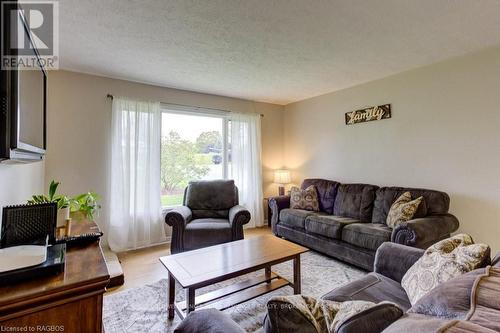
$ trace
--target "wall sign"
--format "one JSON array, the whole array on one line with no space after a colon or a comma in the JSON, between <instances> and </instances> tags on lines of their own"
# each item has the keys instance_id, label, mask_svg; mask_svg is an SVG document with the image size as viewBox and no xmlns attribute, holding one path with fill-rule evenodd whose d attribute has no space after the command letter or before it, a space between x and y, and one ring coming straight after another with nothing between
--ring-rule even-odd
<instances>
[{"instance_id":1,"label":"wall sign","mask_svg":"<svg viewBox=\"0 0 500 333\"><path fill-rule=\"evenodd\" d=\"M365 122L371 121L391 118L391 104L383 104L385 105L376 106L358 110L353 111L345 113L345 117L346 125L350 125Z\"/></svg>"}]
</instances>

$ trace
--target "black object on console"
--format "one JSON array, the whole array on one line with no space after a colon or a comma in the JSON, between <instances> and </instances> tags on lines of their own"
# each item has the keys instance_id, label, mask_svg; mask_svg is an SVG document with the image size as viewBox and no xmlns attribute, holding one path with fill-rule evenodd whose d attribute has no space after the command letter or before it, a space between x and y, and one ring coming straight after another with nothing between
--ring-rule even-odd
<instances>
[{"instance_id":1,"label":"black object on console","mask_svg":"<svg viewBox=\"0 0 500 333\"><path fill-rule=\"evenodd\" d=\"M57 213L58 208L56 203L43 203L41 204L33 204L12 206L4 207L3 209L0 248L21 245L35 244L36 242L41 241L43 245L48 235L50 244L54 244L56 235Z\"/></svg>"}]
</instances>

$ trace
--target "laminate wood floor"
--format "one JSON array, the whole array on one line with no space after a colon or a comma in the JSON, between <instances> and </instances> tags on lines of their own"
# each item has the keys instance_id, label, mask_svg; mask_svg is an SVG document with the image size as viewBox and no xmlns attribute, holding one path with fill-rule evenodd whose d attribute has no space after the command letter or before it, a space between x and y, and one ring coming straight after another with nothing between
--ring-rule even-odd
<instances>
[{"instance_id":1,"label":"laminate wood floor","mask_svg":"<svg viewBox=\"0 0 500 333\"><path fill-rule=\"evenodd\" d=\"M121 263L125 278L125 283L121 286L109 289L105 294L109 294L155 282L159 280L167 277L166 270L159 260L160 257L170 254L170 244L163 244L155 246L131 251L119 253L117 255ZM248 238L263 235L272 235L271 229L266 226L265 227L246 229L244 230L245 238Z\"/></svg>"}]
</instances>

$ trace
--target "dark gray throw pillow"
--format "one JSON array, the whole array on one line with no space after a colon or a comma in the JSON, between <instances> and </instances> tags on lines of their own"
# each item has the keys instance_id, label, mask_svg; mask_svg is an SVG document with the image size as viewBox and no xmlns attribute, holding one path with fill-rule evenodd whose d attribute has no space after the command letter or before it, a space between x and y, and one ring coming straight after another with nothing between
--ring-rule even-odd
<instances>
[{"instance_id":1,"label":"dark gray throw pillow","mask_svg":"<svg viewBox=\"0 0 500 333\"><path fill-rule=\"evenodd\" d=\"M387 303L383 302L378 304L371 308L365 310L351 317L339 326L338 333L351 333L368 332L377 333L382 331L403 315L403 310L396 305L391 303Z\"/></svg>"},{"instance_id":2,"label":"dark gray throw pillow","mask_svg":"<svg viewBox=\"0 0 500 333\"><path fill-rule=\"evenodd\" d=\"M233 321L229 315L215 309L202 309L190 313L177 327L174 331L174 333L201 333L199 332L208 333L243 333L246 331Z\"/></svg>"},{"instance_id":3,"label":"dark gray throw pillow","mask_svg":"<svg viewBox=\"0 0 500 333\"><path fill-rule=\"evenodd\" d=\"M472 288L475 280L481 275L485 273L485 268L480 268L451 279L439 285L416 302L408 311L408 313L415 313L439 317L445 319L464 319L470 308L471 301L470 298Z\"/></svg>"}]
</instances>

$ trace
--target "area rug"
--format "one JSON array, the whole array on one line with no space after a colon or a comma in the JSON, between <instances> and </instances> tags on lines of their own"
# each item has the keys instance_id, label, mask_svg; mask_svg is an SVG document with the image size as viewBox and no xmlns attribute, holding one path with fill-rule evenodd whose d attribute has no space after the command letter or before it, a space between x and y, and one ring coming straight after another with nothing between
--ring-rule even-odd
<instances>
[{"instance_id":1,"label":"area rug","mask_svg":"<svg viewBox=\"0 0 500 333\"><path fill-rule=\"evenodd\" d=\"M173 332L180 321L177 314L173 320L167 320L167 296L168 286L167 279L163 279L155 283L113 294L104 297L103 320L106 333L133 333L137 332L158 333ZM320 297L334 288L345 284L366 274L365 272L341 262L314 252L307 252L301 256L302 294L315 297ZM248 332L254 332L260 329L266 313L266 303L273 295L293 295L293 289L288 286L225 310L236 322ZM262 272L255 272L250 274L197 290L197 295L243 280L251 276L262 274ZM291 281L293 276L292 261L273 266L273 270ZM184 300L184 291L177 284L176 289L176 301Z\"/></svg>"}]
</instances>

